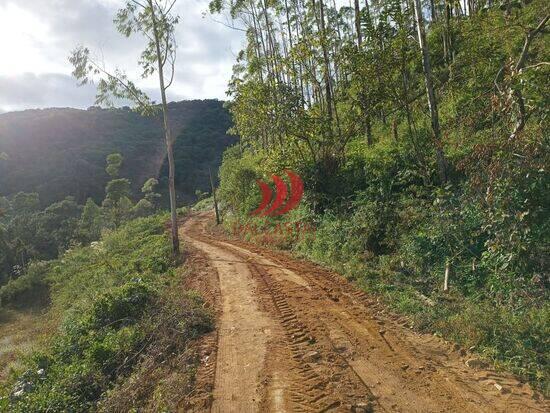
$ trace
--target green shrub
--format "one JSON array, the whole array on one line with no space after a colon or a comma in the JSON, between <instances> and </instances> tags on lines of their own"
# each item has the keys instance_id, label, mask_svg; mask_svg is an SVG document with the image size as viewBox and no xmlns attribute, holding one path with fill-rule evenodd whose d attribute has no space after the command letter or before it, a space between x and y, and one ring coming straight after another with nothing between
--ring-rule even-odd
<instances>
[{"instance_id":1,"label":"green shrub","mask_svg":"<svg viewBox=\"0 0 550 413\"><path fill-rule=\"evenodd\" d=\"M118 230L106 235L99 244L70 251L50 266L45 277L52 285L53 311L58 312L63 319L58 332L52 337L50 348L30 355L22 370L14 373L2 392L5 396L0 399L0 411L13 412L58 412L95 410L100 399L105 398L114 385L138 369L142 358L151 352L161 364L163 359L183 350L190 340L211 329L212 322L199 297L188 293L173 294L176 278L171 276L172 261L169 236L165 233L166 216L157 216L131 221Z\"/></svg>"},{"instance_id":2,"label":"green shrub","mask_svg":"<svg viewBox=\"0 0 550 413\"><path fill-rule=\"evenodd\" d=\"M212 209L213 209L214 205L213 201L213 197L209 196L209 197L204 198L197 202L192 208L193 211L201 212L202 211L206 211Z\"/></svg>"},{"instance_id":3,"label":"green shrub","mask_svg":"<svg viewBox=\"0 0 550 413\"><path fill-rule=\"evenodd\" d=\"M46 278L50 263L46 262L37 262L31 264L23 275L17 278L10 280L7 284L0 287L0 307L4 307L10 305L20 305L24 303L30 303L32 306L32 301L42 299L44 295L47 295L48 285Z\"/></svg>"},{"instance_id":4,"label":"green shrub","mask_svg":"<svg viewBox=\"0 0 550 413\"><path fill-rule=\"evenodd\" d=\"M548 394L548 378L550 374L550 361L548 351L550 344L550 326L548 322L550 318L550 305L544 302L540 308L530 308L514 312L504 307L496 307L486 302L469 301L464 303L459 307L433 318L435 320L432 327L436 330L467 347L475 346L477 350L485 356L498 364L502 365L538 384L544 392Z\"/></svg>"}]
</instances>

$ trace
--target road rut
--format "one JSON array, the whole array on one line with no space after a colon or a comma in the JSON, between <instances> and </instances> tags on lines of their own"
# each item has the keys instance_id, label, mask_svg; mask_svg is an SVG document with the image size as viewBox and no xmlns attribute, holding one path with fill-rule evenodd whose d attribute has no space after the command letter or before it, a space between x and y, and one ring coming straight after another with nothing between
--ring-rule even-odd
<instances>
[{"instance_id":1,"label":"road rut","mask_svg":"<svg viewBox=\"0 0 550 413\"><path fill-rule=\"evenodd\" d=\"M435 336L415 333L405 326L406 320L391 314L381 305L341 277L314 264L294 259L289 255L210 233L207 229L208 215L200 214L189 218L182 227L183 238L193 247L190 254L201 254L217 273L220 295L217 343L213 343L216 361L210 410L216 412L455 412L547 412L549 407L546 401L529 387L512 376L487 369L477 370L467 367L464 362L472 356Z\"/></svg>"}]
</instances>

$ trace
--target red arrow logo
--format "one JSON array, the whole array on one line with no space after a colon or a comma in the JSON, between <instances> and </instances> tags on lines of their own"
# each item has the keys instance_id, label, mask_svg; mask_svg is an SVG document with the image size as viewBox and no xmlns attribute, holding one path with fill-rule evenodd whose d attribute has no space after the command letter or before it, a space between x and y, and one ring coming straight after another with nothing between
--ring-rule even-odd
<instances>
[{"instance_id":1,"label":"red arrow logo","mask_svg":"<svg viewBox=\"0 0 550 413\"><path fill-rule=\"evenodd\" d=\"M267 207L271 200L272 196L272 191L270 187L264 182L260 180L257 180L257 183L260 188L262 192L262 200L258 208L251 213L251 215L257 215L259 214Z\"/></svg>"},{"instance_id":2,"label":"red arrow logo","mask_svg":"<svg viewBox=\"0 0 550 413\"><path fill-rule=\"evenodd\" d=\"M258 208L251 213L251 215L270 216L282 215L297 207L303 195L304 188L302 179L294 172L287 170L285 172L289 178L290 184L290 193L287 200L288 189L282 178L276 175L271 176L275 186L275 199L269 208L267 208L271 201L273 192L268 184L260 180L257 180L258 185L262 193L262 200Z\"/></svg>"}]
</instances>

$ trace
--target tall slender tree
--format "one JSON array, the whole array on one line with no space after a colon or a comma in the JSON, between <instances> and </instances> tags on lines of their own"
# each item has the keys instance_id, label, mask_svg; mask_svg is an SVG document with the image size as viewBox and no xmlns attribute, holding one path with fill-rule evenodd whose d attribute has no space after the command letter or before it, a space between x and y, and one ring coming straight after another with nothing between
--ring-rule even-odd
<instances>
[{"instance_id":1,"label":"tall slender tree","mask_svg":"<svg viewBox=\"0 0 550 413\"><path fill-rule=\"evenodd\" d=\"M174 140L171 129L166 92L174 80L176 55L176 49L175 28L179 21L179 17L171 12L177 0L127 0L125 6L118 11L114 22L119 32L127 37L137 33L142 35L147 41L138 63L143 69L142 77L148 77L157 72L161 99L162 124L165 139L169 169L169 188L172 230L171 231L174 256L179 254L179 240L177 218L175 184L175 166L173 150ZM96 104L113 105L113 98L131 100L142 114L153 115L158 112L159 107L127 77L125 73L118 68L111 71L106 68L105 63L93 57L88 48L81 46L74 50L69 58L74 67L73 75L78 79L81 85L97 79Z\"/></svg>"},{"instance_id":2,"label":"tall slender tree","mask_svg":"<svg viewBox=\"0 0 550 413\"><path fill-rule=\"evenodd\" d=\"M427 41L425 31L423 12L420 0L414 0L414 6L419 44L422 57L422 62L429 108L432 128L434 137L437 164L440 181L443 183L447 181L447 164L442 145L438 110L436 97L432 77L432 72Z\"/></svg>"}]
</instances>

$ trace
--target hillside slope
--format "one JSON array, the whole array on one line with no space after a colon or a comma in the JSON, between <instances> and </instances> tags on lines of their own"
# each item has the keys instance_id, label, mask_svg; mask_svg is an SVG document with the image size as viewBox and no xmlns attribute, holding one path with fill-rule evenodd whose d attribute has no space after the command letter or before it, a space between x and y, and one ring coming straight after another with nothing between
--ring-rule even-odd
<instances>
[{"instance_id":1,"label":"hillside slope","mask_svg":"<svg viewBox=\"0 0 550 413\"><path fill-rule=\"evenodd\" d=\"M138 403L148 404L146 411L175 411L174 407L191 388L195 366L199 359L193 346L195 339L212 330L212 316L198 295L187 289L184 275L195 270L189 262L181 266L172 258L169 236L165 230L167 215L161 214L131 221L104 235L96 245L74 247L59 259L34 265L28 274L49 288L49 303L39 318L28 313L28 301L22 293L17 298L18 307L13 309L0 304L0 332L3 344L0 348L0 412L49 412L129 411ZM25 293L31 294L37 290L30 284Z\"/></svg>"},{"instance_id":2,"label":"hillside slope","mask_svg":"<svg viewBox=\"0 0 550 413\"><path fill-rule=\"evenodd\" d=\"M261 27L258 37L274 38L282 55L265 54L252 36L242 60L236 65L230 87L231 113L241 140L239 150L227 150L220 172L220 202L224 202L224 225L237 235L282 247L342 273L401 313L410 316L416 329L440 335L476 352L497 365L511 370L550 395L549 333L550 329L550 201L550 152L548 83L550 54L548 1L506 3L468 2L468 10L434 1L427 10L419 0L408 4L387 0L345 10L304 2L286 19L307 18L312 30L295 30L291 47ZM261 214L251 214L261 202L257 179L270 183L273 175L285 176L289 168L303 179L304 197L299 207L283 215L275 202ZM337 16L341 14L351 17L348 21L327 17L326 25L316 24L319 15ZM266 20L278 21L280 11L271 5ZM273 77L273 67L289 58L292 62ZM247 11L237 10L237 19L245 16Z\"/></svg>"},{"instance_id":3,"label":"hillside slope","mask_svg":"<svg viewBox=\"0 0 550 413\"><path fill-rule=\"evenodd\" d=\"M159 119L145 118L126 108L116 109L102 109L93 107L86 110L58 108L7 113L0 115L0 152L8 153L9 159L0 165L0 195L8 195L22 191L39 193L41 201L46 205L72 194L80 204L90 197L99 200L103 198L105 185L109 178L104 169L106 155L115 152L121 153L125 160L121 174L130 178L136 191L149 177L163 177L166 173L162 167L165 157L165 148ZM180 199L188 200L197 188L203 190L207 187L207 165L217 168L224 148L234 141L226 133L230 125L229 117L223 106L223 102L215 100L196 100L171 103L172 127L177 137L175 157L179 171L177 183ZM186 165L191 160L202 163L206 173L189 174L196 165Z\"/></svg>"}]
</instances>

